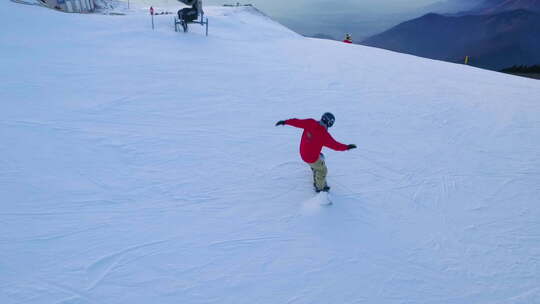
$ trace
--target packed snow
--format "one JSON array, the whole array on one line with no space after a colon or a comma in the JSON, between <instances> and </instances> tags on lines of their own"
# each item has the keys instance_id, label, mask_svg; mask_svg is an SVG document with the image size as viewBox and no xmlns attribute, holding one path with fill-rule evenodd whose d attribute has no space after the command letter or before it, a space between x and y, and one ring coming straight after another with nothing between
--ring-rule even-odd
<instances>
[{"instance_id":1,"label":"packed snow","mask_svg":"<svg viewBox=\"0 0 540 304\"><path fill-rule=\"evenodd\" d=\"M251 8L205 7L211 30L207 38L201 25L192 25L189 33L175 33L171 15L156 15L154 32L146 7L132 8L125 16L66 14L42 8L0 1L0 65L0 304L172 303L418 303L479 304L540 303L540 85L538 81L354 45L302 37ZM297 155L301 129L273 126L278 119L318 117L328 110L338 118L330 133L340 142L359 145L357 150L342 152L325 150L333 206L320 206L313 192L310 168ZM156 7L157 12L173 9Z\"/></svg>"}]
</instances>

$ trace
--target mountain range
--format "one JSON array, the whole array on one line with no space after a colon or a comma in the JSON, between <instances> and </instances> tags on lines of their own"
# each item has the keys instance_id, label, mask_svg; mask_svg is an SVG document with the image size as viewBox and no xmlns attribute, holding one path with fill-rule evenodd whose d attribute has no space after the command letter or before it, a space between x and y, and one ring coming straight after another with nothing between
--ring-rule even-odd
<instances>
[{"instance_id":1,"label":"mountain range","mask_svg":"<svg viewBox=\"0 0 540 304\"><path fill-rule=\"evenodd\" d=\"M485 0L477 6L470 11L470 13L477 14L495 14L507 11L522 9L536 12L540 12L540 0Z\"/></svg>"},{"instance_id":2,"label":"mountain range","mask_svg":"<svg viewBox=\"0 0 540 304\"><path fill-rule=\"evenodd\" d=\"M464 11L469 11L479 6L484 0L441 0L443 1L436 2L424 7L422 7L419 11L423 13L436 13L445 14L456 13Z\"/></svg>"},{"instance_id":3,"label":"mountain range","mask_svg":"<svg viewBox=\"0 0 540 304\"><path fill-rule=\"evenodd\" d=\"M486 0L469 11L451 15L430 13L423 16L400 24L382 33L366 39L362 44L434 59L456 62L463 62L465 57L469 56L471 64L479 67L497 70L514 65L532 65L540 62L540 40L538 36L540 32L540 0Z\"/></svg>"}]
</instances>

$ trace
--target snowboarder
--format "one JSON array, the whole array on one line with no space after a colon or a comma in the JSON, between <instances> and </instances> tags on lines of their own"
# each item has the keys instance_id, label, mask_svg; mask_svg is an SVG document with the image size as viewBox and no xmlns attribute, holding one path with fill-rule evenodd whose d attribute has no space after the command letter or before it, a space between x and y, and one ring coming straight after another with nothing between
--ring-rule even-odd
<instances>
[{"instance_id":1,"label":"snowboarder","mask_svg":"<svg viewBox=\"0 0 540 304\"><path fill-rule=\"evenodd\" d=\"M352 44L352 38L350 34L346 34L345 39L342 41L349 44Z\"/></svg>"},{"instance_id":2,"label":"snowboarder","mask_svg":"<svg viewBox=\"0 0 540 304\"><path fill-rule=\"evenodd\" d=\"M187 23L193 22L197 19L199 15L203 14L202 5L202 0L178 0L181 2L187 5L191 6L191 7L180 9L178 12L178 17L181 21L184 31L187 31Z\"/></svg>"},{"instance_id":3,"label":"snowboarder","mask_svg":"<svg viewBox=\"0 0 540 304\"><path fill-rule=\"evenodd\" d=\"M355 149L356 145L352 144L346 145L338 142L331 136L327 130L334 125L335 119L334 114L326 112L322 116L320 121L313 119L291 119L278 121L275 126L288 125L295 127L304 129L300 145L300 152L302 160L308 164L311 168L313 173L315 192L328 192L330 188L326 182L327 169L324 156L321 152L323 145L337 151L343 151Z\"/></svg>"}]
</instances>

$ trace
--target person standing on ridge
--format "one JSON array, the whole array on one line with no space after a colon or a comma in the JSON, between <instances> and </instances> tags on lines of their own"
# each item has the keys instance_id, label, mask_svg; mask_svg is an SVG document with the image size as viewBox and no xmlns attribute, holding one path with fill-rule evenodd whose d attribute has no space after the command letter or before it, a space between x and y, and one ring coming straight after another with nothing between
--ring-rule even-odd
<instances>
[{"instance_id":1,"label":"person standing on ridge","mask_svg":"<svg viewBox=\"0 0 540 304\"><path fill-rule=\"evenodd\" d=\"M275 126L288 125L299 128L304 129L300 145L300 153L302 160L308 164L311 168L313 173L315 191L319 192L323 191L328 192L330 188L326 182L327 168L325 164L324 157L321 151L324 146L337 151L343 151L355 149L356 145L352 144L346 145L338 142L329 134L328 129L333 126L335 119L333 114L328 112L323 114L320 121L313 119L291 119L278 121Z\"/></svg>"},{"instance_id":2,"label":"person standing on ridge","mask_svg":"<svg viewBox=\"0 0 540 304\"><path fill-rule=\"evenodd\" d=\"M349 44L352 44L352 38L350 34L346 34L345 39L342 41Z\"/></svg>"}]
</instances>

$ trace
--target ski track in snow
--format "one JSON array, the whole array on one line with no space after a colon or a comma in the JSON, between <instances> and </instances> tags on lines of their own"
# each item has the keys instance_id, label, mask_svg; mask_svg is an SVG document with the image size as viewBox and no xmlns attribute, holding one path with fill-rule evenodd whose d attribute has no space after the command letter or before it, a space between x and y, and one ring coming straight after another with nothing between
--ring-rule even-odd
<instances>
[{"instance_id":1,"label":"ski track in snow","mask_svg":"<svg viewBox=\"0 0 540 304\"><path fill-rule=\"evenodd\" d=\"M205 37L201 26L193 25L187 34L173 32L171 15L155 16L156 30L151 31L146 7L136 6L124 16L62 14L37 7L17 5L8 1L0 3L0 17L11 29L0 32L0 101L0 198L0 304L87 303L357 303L540 304L540 209L539 104L540 82L361 46L301 37L249 8L207 7L211 35ZM326 151L333 206L322 206L312 191L311 171L298 157L299 129L273 126L278 119L316 117L327 110L338 116L332 135L341 142L358 144L358 150L342 152ZM174 11L179 3L166 1L155 4L155 9Z\"/></svg>"},{"instance_id":2,"label":"ski track in snow","mask_svg":"<svg viewBox=\"0 0 540 304\"><path fill-rule=\"evenodd\" d=\"M129 253L143 248L148 247L159 244L165 241L158 241L145 244L137 245L103 257L92 263L86 270L90 282L89 286L86 290L91 290L98 286L104 279L107 275L118 263L122 257Z\"/></svg>"}]
</instances>

